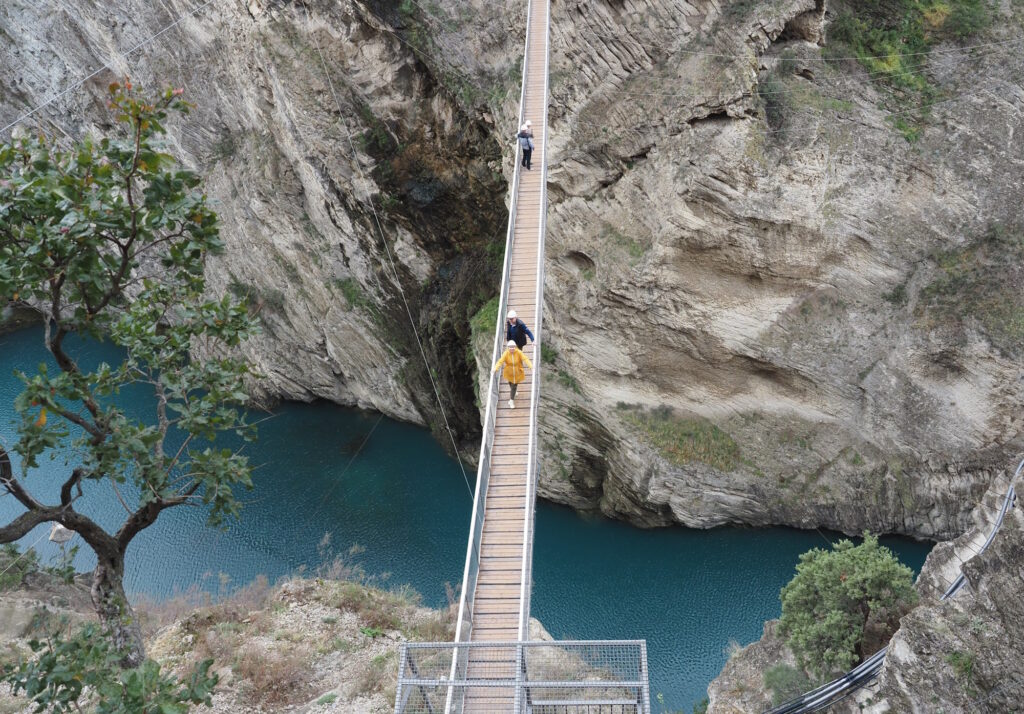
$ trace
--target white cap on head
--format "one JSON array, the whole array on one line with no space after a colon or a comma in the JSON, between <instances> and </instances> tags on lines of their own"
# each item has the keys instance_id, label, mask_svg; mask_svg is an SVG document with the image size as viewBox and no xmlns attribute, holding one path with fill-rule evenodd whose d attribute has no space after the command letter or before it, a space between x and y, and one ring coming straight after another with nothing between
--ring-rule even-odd
<instances>
[{"instance_id":1,"label":"white cap on head","mask_svg":"<svg viewBox=\"0 0 1024 714\"><path fill-rule=\"evenodd\" d=\"M511 349L511 348L515 348L517 346L515 341L513 340L509 340L507 344L507 347Z\"/></svg>"},{"instance_id":2,"label":"white cap on head","mask_svg":"<svg viewBox=\"0 0 1024 714\"><path fill-rule=\"evenodd\" d=\"M525 123L526 126L530 126L532 125L530 120L526 120Z\"/></svg>"},{"instance_id":3,"label":"white cap on head","mask_svg":"<svg viewBox=\"0 0 1024 714\"><path fill-rule=\"evenodd\" d=\"M507 314L507 319L515 319L517 318L517 314L515 310L510 310Z\"/></svg>"}]
</instances>

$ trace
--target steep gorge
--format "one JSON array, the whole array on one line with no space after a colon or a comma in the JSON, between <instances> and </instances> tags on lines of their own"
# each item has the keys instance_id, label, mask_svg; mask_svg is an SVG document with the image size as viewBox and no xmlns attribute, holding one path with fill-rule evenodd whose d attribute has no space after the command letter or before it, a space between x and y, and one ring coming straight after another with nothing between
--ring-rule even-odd
<instances>
[{"instance_id":1,"label":"steep gorge","mask_svg":"<svg viewBox=\"0 0 1024 714\"><path fill-rule=\"evenodd\" d=\"M910 143L892 92L853 60L822 61L832 9L814 0L771 3L557 2L552 8L551 153L541 495L645 525L785 524L949 537L963 531L972 505L1021 444L1020 272L988 277L988 266L1008 264L1020 255L1019 197L1020 55L1008 40L1022 20L1018 4L1004 6L983 50L962 52L953 41L937 46L923 71L940 97ZM472 455L479 428L473 368L467 356L471 316L495 291L505 220L502 208L515 108L523 3L285 2L214 3L127 59L116 53L191 9L178 1L156 8L129 0L85 13L62 1L46 7L15 1L0 11L0 26L13 43L5 56L4 119L50 96L105 60L144 83L180 83L198 107L175 132L181 152L209 175L208 191L219 201L229 251L208 268L214 288L248 295L264 319L264 335L251 345L264 398L327 399L430 425L447 442L429 376L433 376L461 450ZM33 118L46 130L76 134L104 125L103 73Z\"/></svg>"}]
</instances>

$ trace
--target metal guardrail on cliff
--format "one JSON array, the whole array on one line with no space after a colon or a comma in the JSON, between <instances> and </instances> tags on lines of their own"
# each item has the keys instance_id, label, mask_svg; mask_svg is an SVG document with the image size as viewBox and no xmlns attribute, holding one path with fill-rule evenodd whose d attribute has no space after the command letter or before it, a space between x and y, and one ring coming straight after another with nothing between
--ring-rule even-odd
<instances>
[{"instance_id":1,"label":"metal guardrail on cliff","mask_svg":"<svg viewBox=\"0 0 1024 714\"><path fill-rule=\"evenodd\" d=\"M801 714L820 711L848 697L877 677L885 661L888 645L845 674L788 702L769 710L764 714ZM977 555L984 553L993 541L1003 523L1006 514L1016 501L1015 484L1024 467L1023 459L1011 479L995 521ZM956 595L966 583L966 576L961 571L939 599L946 600Z\"/></svg>"},{"instance_id":2,"label":"metal guardrail on cliff","mask_svg":"<svg viewBox=\"0 0 1024 714\"><path fill-rule=\"evenodd\" d=\"M403 643L400 654L397 709L404 714L440 714L447 711L459 714L466 710L460 703L472 698L474 705L472 710L491 713L507 711L510 691L521 704L517 711L532 714L647 714L650 710L645 641L532 641L525 642ZM447 692L457 688L463 696L451 697ZM450 668L454 652L456 665Z\"/></svg>"}]
</instances>

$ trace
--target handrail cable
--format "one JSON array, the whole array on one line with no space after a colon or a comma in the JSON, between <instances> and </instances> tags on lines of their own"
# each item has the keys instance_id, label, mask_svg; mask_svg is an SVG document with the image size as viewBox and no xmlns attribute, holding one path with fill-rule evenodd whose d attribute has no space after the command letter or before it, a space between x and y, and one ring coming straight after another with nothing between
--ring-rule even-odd
<instances>
[{"instance_id":1,"label":"handrail cable","mask_svg":"<svg viewBox=\"0 0 1024 714\"><path fill-rule=\"evenodd\" d=\"M34 115L42 109L84 84L107 69L111 69L112 62L103 65L59 93L20 116L0 130L0 134L4 133L26 119ZM195 15L217 0L207 0L202 5L182 15L152 35L122 53L122 57L126 58L138 50L172 29L185 20Z\"/></svg>"},{"instance_id":2,"label":"handrail cable","mask_svg":"<svg viewBox=\"0 0 1024 714\"><path fill-rule=\"evenodd\" d=\"M833 62L858 60L883 60L893 58L927 56L937 53L950 54L967 53L976 49L1011 44L1020 42L1021 38L1010 39L957 47L944 48L938 47L923 52L897 53L882 55L798 58L776 58L781 61L801 62L806 61ZM742 55L710 52L703 50L692 50L677 48L671 52L679 52L699 56L746 60L752 59ZM584 30L580 34L589 34L596 37L622 42L622 38L603 34L592 30L588 31ZM658 46L638 43L643 49L649 49Z\"/></svg>"},{"instance_id":3,"label":"handrail cable","mask_svg":"<svg viewBox=\"0 0 1024 714\"><path fill-rule=\"evenodd\" d=\"M368 188L365 188L366 200L370 207L379 234L386 251L387 257L406 312L429 379L436 397L442 417L453 447L455 457L458 462L471 499L473 498L473 492L442 403L437 385L435 381L420 338L389 244ZM336 90L314 29L310 27L310 34L314 41L327 82L338 109L340 115L344 116L344 109ZM355 148L351 132L345 127L346 137L356 168L361 180L365 185L366 179L358 159L358 153ZM307 23L312 23L307 2L303 0L302 4L305 12Z\"/></svg>"}]
</instances>

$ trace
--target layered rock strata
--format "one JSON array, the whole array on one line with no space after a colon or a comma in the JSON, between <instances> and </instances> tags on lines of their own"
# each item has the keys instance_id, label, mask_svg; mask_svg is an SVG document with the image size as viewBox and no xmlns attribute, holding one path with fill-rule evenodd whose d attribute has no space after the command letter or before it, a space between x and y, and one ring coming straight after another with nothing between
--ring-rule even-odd
<instances>
[{"instance_id":1,"label":"layered rock strata","mask_svg":"<svg viewBox=\"0 0 1024 714\"><path fill-rule=\"evenodd\" d=\"M541 496L644 525L786 524L950 537L965 530L970 509L1021 442L1020 298L1019 239L1021 97L1020 8L995 7L996 21L969 52L952 42L934 48L922 72L938 99L923 118L853 60L825 60L831 16L847 6L800 0L775 3L573 0L552 5L550 199L547 264ZM104 61L144 83L183 84L199 106L173 133L179 152L209 175L208 190L220 205L228 251L208 266L213 289L247 295L264 320L265 333L248 348L263 378L256 389L265 397L334 400L432 426L447 443L434 385L459 443L472 456L479 428L473 357L467 354L470 317L495 291L505 218L502 209L515 113L523 2L252 2L195 8L175 0L157 6L125 0L86 12L62 0L43 5L15 1L0 8L0 28L8 39L0 112L5 119L50 97ZM100 74L33 117L48 131L73 135L107 126L102 90L114 73ZM181 15L186 19L128 58L120 52Z\"/></svg>"}]
</instances>

